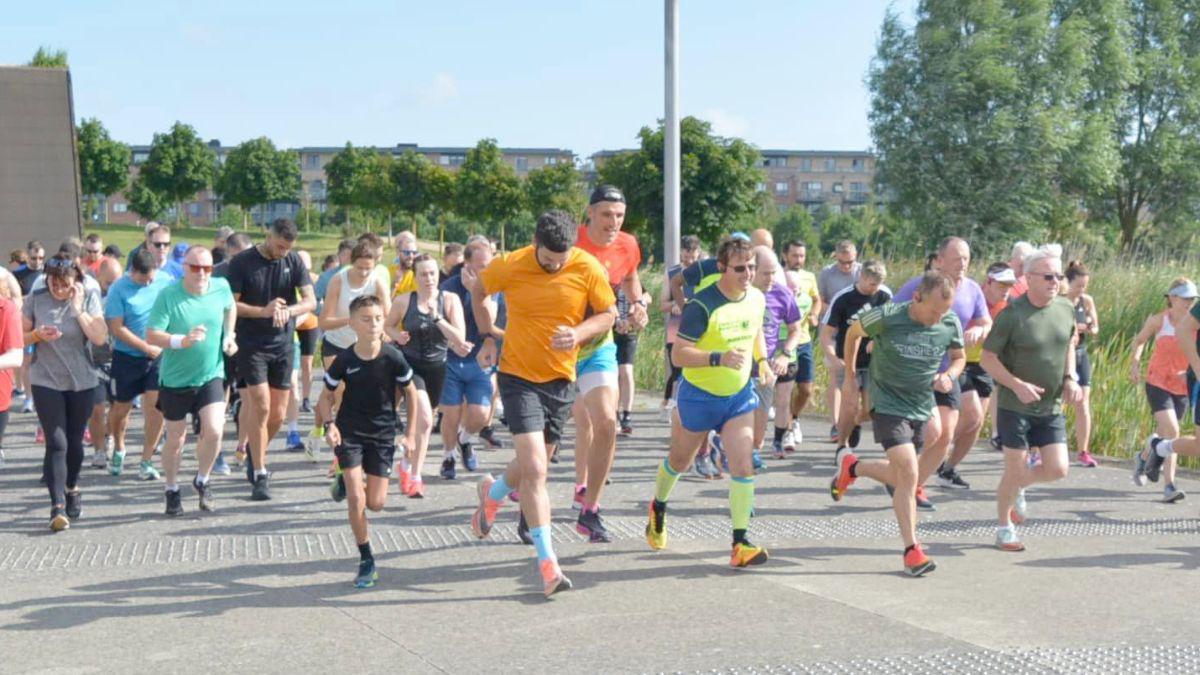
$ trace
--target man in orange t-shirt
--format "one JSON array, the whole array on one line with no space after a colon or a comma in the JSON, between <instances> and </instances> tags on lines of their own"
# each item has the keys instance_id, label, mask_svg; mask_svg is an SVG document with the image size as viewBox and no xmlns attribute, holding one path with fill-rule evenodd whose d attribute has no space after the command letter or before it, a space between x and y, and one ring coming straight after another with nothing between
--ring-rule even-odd
<instances>
[{"instance_id":1,"label":"man in orange t-shirt","mask_svg":"<svg viewBox=\"0 0 1200 675\"><path fill-rule=\"evenodd\" d=\"M478 487L479 506L472 518L472 530L481 539L489 534L497 513L510 491L519 490L521 506L537 556L546 597L572 586L558 565L551 543L549 498L546 491L547 447L557 444L574 398L573 385L579 346L612 329L615 299L603 268L592 256L574 247L578 226L568 213L553 210L538 217L532 245L495 259L478 276L468 279L474 313L481 337L495 335L493 318L483 299L496 293L504 293L508 316L497 384L517 454L499 480L485 474ZM485 369L494 363L497 350L494 338L485 337L478 359Z\"/></svg>"}]
</instances>

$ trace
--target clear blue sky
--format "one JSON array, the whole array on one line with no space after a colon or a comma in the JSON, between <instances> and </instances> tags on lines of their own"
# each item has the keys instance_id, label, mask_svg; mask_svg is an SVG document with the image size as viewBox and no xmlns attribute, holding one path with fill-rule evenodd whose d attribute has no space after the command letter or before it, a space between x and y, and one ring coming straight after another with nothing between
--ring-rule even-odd
<instances>
[{"instance_id":1,"label":"clear blue sky","mask_svg":"<svg viewBox=\"0 0 1200 675\"><path fill-rule=\"evenodd\" d=\"M188 2L113 0L96 3L17 3L6 7L0 27L0 63L24 63L41 44L69 51L77 118L98 117L122 142L145 143L177 119L192 124L205 139L218 138L227 146L264 134L281 146L362 144L472 145L481 137L494 137L504 146L565 147L584 157L597 150L632 146L638 129L663 116L663 16L661 0L553 0L418 2L277 0ZM864 149L870 146L864 79L887 0L681 0L681 111L710 120L718 133L740 136L762 148ZM897 0L897 8L909 13L916 0Z\"/></svg>"}]
</instances>

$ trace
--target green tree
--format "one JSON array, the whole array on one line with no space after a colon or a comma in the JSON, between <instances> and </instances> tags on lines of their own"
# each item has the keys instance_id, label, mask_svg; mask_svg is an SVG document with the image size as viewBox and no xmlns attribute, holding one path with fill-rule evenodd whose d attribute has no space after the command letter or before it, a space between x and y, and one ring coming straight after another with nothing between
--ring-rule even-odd
<instances>
[{"instance_id":1,"label":"green tree","mask_svg":"<svg viewBox=\"0 0 1200 675\"><path fill-rule=\"evenodd\" d=\"M295 152L277 149L271 141L264 136L240 144L228 153L216 185L216 190L225 203L237 205L246 213L256 206L262 207L271 202L295 201L300 191L300 169L299 160Z\"/></svg>"},{"instance_id":2,"label":"green tree","mask_svg":"<svg viewBox=\"0 0 1200 675\"><path fill-rule=\"evenodd\" d=\"M439 230L439 247L443 247L446 240L446 224L455 204L457 184L457 174L443 167L431 163L426 179L426 187L429 204L429 214L430 220Z\"/></svg>"},{"instance_id":3,"label":"green tree","mask_svg":"<svg viewBox=\"0 0 1200 675\"><path fill-rule=\"evenodd\" d=\"M560 209L579 217L586 205L587 200L583 178L573 164L565 162L530 171L527 175L524 182L526 201L529 211L535 216L551 209Z\"/></svg>"},{"instance_id":4,"label":"green tree","mask_svg":"<svg viewBox=\"0 0 1200 675\"><path fill-rule=\"evenodd\" d=\"M176 121L168 133L154 135L148 158L141 166L140 178L145 181L145 186L157 193L167 202L174 205L177 225L181 219L183 211L183 202L211 185L214 177L216 162L215 154L199 137L191 126Z\"/></svg>"},{"instance_id":5,"label":"green tree","mask_svg":"<svg viewBox=\"0 0 1200 675\"><path fill-rule=\"evenodd\" d=\"M161 220L164 216L168 208L168 204L160 193L147 186L144 175L139 175L133 182L127 195L130 208L136 213L148 221Z\"/></svg>"},{"instance_id":6,"label":"green tree","mask_svg":"<svg viewBox=\"0 0 1200 675\"><path fill-rule=\"evenodd\" d=\"M429 209L433 202L430 183L431 174L433 166L424 155L408 150L391 162L388 171L392 193L392 202L396 211L408 217L410 227L419 238L418 217Z\"/></svg>"},{"instance_id":7,"label":"green tree","mask_svg":"<svg viewBox=\"0 0 1200 675\"><path fill-rule=\"evenodd\" d=\"M128 183L128 173L131 156L129 146L111 139L108 132L99 120L92 118L83 120L77 130L77 150L80 172L81 187L87 201L87 220L92 223L95 213L95 195L103 195L107 204L107 197L124 189ZM104 221L107 222L107 205L104 214Z\"/></svg>"},{"instance_id":8,"label":"green tree","mask_svg":"<svg viewBox=\"0 0 1200 675\"><path fill-rule=\"evenodd\" d=\"M506 226L523 210L524 194L520 180L514 169L503 161L502 154L494 139L483 139L469 151L458 173L456 183L455 212L473 221L489 225L493 228L489 232L498 232L502 248L506 248Z\"/></svg>"},{"instance_id":9,"label":"green tree","mask_svg":"<svg viewBox=\"0 0 1200 675\"><path fill-rule=\"evenodd\" d=\"M349 226L355 210L367 209L372 200L371 190L372 186L372 166L378 154L374 149L355 147L348 142L344 149L335 154L325 168L328 182L327 197L330 204L340 208Z\"/></svg>"},{"instance_id":10,"label":"green tree","mask_svg":"<svg viewBox=\"0 0 1200 675\"><path fill-rule=\"evenodd\" d=\"M27 65L31 67L44 68L55 68L64 69L68 68L67 52L64 50L53 50L49 47L41 46Z\"/></svg>"},{"instance_id":11,"label":"green tree","mask_svg":"<svg viewBox=\"0 0 1200 675\"><path fill-rule=\"evenodd\" d=\"M684 234L696 234L711 246L742 216L758 209L762 201L756 189L758 183L765 180L763 172L755 166L761 157L756 149L741 139L728 139L712 135L710 124L694 117L685 117L681 122L681 221ZM656 130L644 126L638 133L640 149L636 152L613 156L599 168L600 180L620 187L625 193L630 206L626 221L645 249L656 250L661 246L663 223L663 177L664 135L661 123Z\"/></svg>"},{"instance_id":12,"label":"green tree","mask_svg":"<svg viewBox=\"0 0 1200 675\"><path fill-rule=\"evenodd\" d=\"M768 221L774 236L777 249L781 252L787 242L795 240L804 241L812 252L816 252L820 243L820 235L815 231L812 215L803 205L793 205L777 215L774 221Z\"/></svg>"},{"instance_id":13,"label":"green tree","mask_svg":"<svg viewBox=\"0 0 1200 675\"><path fill-rule=\"evenodd\" d=\"M211 223L212 227L217 228L227 226L235 230L241 230L245 227L247 216L246 212L238 205L230 203L222 204L216 218Z\"/></svg>"}]
</instances>

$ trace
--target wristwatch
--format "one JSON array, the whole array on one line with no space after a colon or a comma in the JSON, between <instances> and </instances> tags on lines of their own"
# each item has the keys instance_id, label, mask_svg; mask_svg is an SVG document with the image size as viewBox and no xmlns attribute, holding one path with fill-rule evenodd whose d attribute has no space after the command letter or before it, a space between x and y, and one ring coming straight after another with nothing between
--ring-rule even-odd
<instances>
[{"instance_id":1,"label":"wristwatch","mask_svg":"<svg viewBox=\"0 0 1200 675\"><path fill-rule=\"evenodd\" d=\"M1070 380L1076 383L1080 382L1079 381L1079 377L1077 373L1065 373L1063 377L1064 380Z\"/></svg>"}]
</instances>

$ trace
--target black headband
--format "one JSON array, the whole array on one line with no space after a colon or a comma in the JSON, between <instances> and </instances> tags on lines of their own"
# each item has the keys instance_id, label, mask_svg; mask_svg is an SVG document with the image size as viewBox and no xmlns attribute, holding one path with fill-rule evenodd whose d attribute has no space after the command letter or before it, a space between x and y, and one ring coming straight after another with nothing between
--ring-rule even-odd
<instances>
[{"instance_id":1,"label":"black headband","mask_svg":"<svg viewBox=\"0 0 1200 675\"><path fill-rule=\"evenodd\" d=\"M601 202L613 202L626 203L626 199L620 189L610 185L599 185L591 194L589 201L589 206Z\"/></svg>"}]
</instances>

